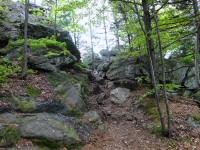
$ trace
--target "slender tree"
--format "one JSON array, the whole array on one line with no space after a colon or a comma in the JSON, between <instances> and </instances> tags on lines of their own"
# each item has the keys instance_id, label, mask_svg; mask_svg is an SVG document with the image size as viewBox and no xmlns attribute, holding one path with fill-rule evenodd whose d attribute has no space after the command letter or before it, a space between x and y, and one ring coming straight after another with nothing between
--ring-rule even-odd
<instances>
[{"instance_id":1,"label":"slender tree","mask_svg":"<svg viewBox=\"0 0 200 150\"><path fill-rule=\"evenodd\" d=\"M54 21L54 35L56 39L57 37L57 10L58 4L58 0L55 0L55 8Z\"/></svg>"},{"instance_id":2,"label":"slender tree","mask_svg":"<svg viewBox=\"0 0 200 150\"><path fill-rule=\"evenodd\" d=\"M27 75L27 71L28 69L27 64L28 60L27 56L28 58L27 54L28 48L28 26L29 10L29 0L25 0L25 13L24 28L24 52L23 61L22 74L22 78L25 79Z\"/></svg>"},{"instance_id":3,"label":"slender tree","mask_svg":"<svg viewBox=\"0 0 200 150\"><path fill-rule=\"evenodd\" d=\"M199 10L198 1L196 0L192 0L193 4L194 16L195 16L196 32L196 47L194 51L194 53L195 59L194 57L195 70L196 82L197 80L198 87L199 89L200 83L199 65L198 63L200 51L200 29L199 14Z\"/></svg>"},{"instance_id":4,"label":"slender tree","mask_svg":"<svg viewBox=\"0 0 200 150\"><path fill-rule=\"evenodd\" d=\"M106 8L105 4L106 0L104 2L102 13L103 13L103 19L104 33L105 41L106 49L108 52L108 56L109 54L108 59L109 57L109 63L110 61L110 55L108 43L107 30L106 22L106 18L105 14Z\"/></svg>"},{"instance_id":5,"label":"slender tree","mask_svg":"<svg viewBox=\"0 0 200 150\"><path fill-rule=\"evenodd\" d=\"M150 14L149 5L147 0L142 0L143 22L142 24L141 15L140 16L139 11L136 3L135 0L134 1L134 3L135 11L137 15L139 23L143 32L145 36L145 39L147 47L147 53L149 58L150 66L151 76L152 80L152 84L154 88L155 97L155 101L160 118L161 127L162 129L162 133L165 134L165 130L164 117L161 108L160 103L160 99L158 93L156 80L154 67L156 62L155 61L154 56L154 52L153 54L151 53L155 51L154 50L152 35L151 18ZM154 59L154 63L153 61Z\"/></svg>"},{"instance_id":6,"label":"slender tree","mask_svg":"<svg viewBox=\"0 0 200 150\"><path fill-rule=\"evenodd\" d=\"M163 90L163 94L165 102L166 109L167 115L167 127L166 134L169 136L171 136L171 119L170 110L169 106L168 101L166 90L166 83L165 68L165 64L163 54L162 44L161 40L160 31L158 23L158 18L157 14L155 10L155 6L154 4L153 9L154 18L156 29L156 31L158 43L159 53L161 62L162 74Z\"/></svg>"},{"instance_id":7,"label":"slender tree","mask_svg":"<svg viewBox=\"0 0 200 150\"><path fill-rule=\"evenodd\" d=\"M88 13L89 17L89 25L90 39L91 45L89 46L91 46L92 60L92 70L94 70L94 50L93 37L92 25L91 12L90 8L88 8L88 11L89 15Z\"/></svg>"}]
</instances>

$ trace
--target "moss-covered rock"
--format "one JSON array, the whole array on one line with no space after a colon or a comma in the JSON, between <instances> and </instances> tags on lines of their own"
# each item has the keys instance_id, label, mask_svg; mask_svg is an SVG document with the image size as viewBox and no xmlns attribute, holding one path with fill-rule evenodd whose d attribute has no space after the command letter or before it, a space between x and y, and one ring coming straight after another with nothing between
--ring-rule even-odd
<instances>
[{"instance_id":1,"label":"moss-covered rock","mask_svg":"<svg viewBox=\"0 0 200 150\"><path fill-rule=\"evenodd\" d=\"M22 137L32 139L38 143L53 147L59 147L65 146L69 147L74 146L78 146L88 140L89 132L89 131L86 126L84 126L79 123L74 119L62 116L44 113L40 114L35 115L37 116L29 117L25 118L25 120L20 127L20 130ZM50 145L48 144L51 143Z\"/></svg>"},{"instance_id":2,"label":"moss-covered rock","mask_svg":"<svg viewBox=\"0 0 200 150\"><path fill-rule=\"evenodd\" d=\"M61 102L65 105L69 112L68 113L69 115L74 116L78 116L82 115L86 108L84 99L86 98L88 89L88 80L87 75L83 74L84 75L68 73L63 71L64 72L61 72L49 74L49 80L55 88L55 92L56 94L59 98Z\"/></svg>"}]
</instances>

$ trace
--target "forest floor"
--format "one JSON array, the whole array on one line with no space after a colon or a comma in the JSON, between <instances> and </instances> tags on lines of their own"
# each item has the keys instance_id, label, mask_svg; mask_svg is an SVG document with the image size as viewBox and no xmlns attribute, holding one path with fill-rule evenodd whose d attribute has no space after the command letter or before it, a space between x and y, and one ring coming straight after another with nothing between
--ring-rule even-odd
<instances>
[{"instance_id":1,"label":"forest floor","mask_svg":"<svg viewBox=\"0 0 200 150\"><path fill-rule=\"evenodd\" d=\"M94 102L95 98L98 99L95 95L90 98L90 103L91 109L95 109L104 115L104 121L106 129L104 132L98 130L94 132L91 142L83 147L82 150L200 150L200 140L199 136L200 130L199 128L193 128L188 122L188 117L194 115L199 114L199 108L195 102L191 99L179 96L174 97L170 99L170 109L173 115L173 134L172 138L168 138L158 135L158 131L153 131L152 129L154 123L151 118L146 115L142 108L140 108L138 103L141 96L144 95L147 90L144 86L132 91L130 96L128 100L122 105L117 105L111 102L109 97L103 100L99 106ZM102 91L108 94L110 89L101 86Z\"/></svg>"}]
</instances>

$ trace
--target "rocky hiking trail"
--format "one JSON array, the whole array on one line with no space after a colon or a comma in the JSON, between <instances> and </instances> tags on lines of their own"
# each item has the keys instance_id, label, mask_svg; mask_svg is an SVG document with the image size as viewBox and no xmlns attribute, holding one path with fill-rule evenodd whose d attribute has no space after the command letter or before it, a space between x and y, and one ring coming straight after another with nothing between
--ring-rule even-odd
<instances>
[{"instance_id":1,"label":"rocky hiking trail","mask_svg":"<svg viewBox=\"0 0 200 150\"><path fill-rule=\"evenodd\" d=\"M148 88L143 87L139 87L131 92L130 93L126 100L120 104L114 101L111 92L114 87L113 83L109 81L105 81L103 85L93 85L96 89L95 94L91 96L88 105L90 106L89 110L94 110L100 113L102 116L104 124L104 129L98 129L94 132L90 143L84 146L81 150L168 150L175 149L179 150L183 149L192 150L196 150L200 149L199 129L193 128L189 123L188 125L187 117L191 115L199 112L198 106L190 99L183 97L172 97L170 100L170 107L174 116L173 121L174 130L172 139L166 138L156 134L152 130L153 122L145 113L138 103L141 96L144 95ZM118 98L122 98L124 94L128 94L121 92Z\"/></svg>"},{"instance_id":2,"label":"rocky hiking trail","mask_svg":"<svg viewBox=\"0 0 200 150\"><path fill-rule=\"evenodd\" d=\"M53 85L49 82L46 74L42 73L37 73L39 74L30 75L26 81L13 77L7 85L1 89L1 95L8 96L10 92L17 97L20 96L26 95L26 87L36 87L42 91L38 96L37 101L31 104L36 104L36 107L29 106L25 101L26 96L14 107L15 111L13 111L12 103L1 102L0 109L1 107L0 121L12 126L20 127L20 131L23 138L19 140L14 148L1 148L2 150L13 149L36 150L42 149L35 144L34 138L42 138L50 140L62 142L67 144L72 143L78 144L81 138L86 144L79 149L84 150L165 150L180 150L178 149L196 150L200 149L199 126L191 117L199 113L199 107L192 99L180 96L174 96L170 97L170 106L173 116L173 138L166 138L159 135L159 131L153 128L158 122L154 120L155 114L150 111L146 111L148 108L145 103L141 103L142 99L145 102L152 102L154 97L143 97L148 91L148 85L141 85L134 89L130 90L126 88L117 86L112 82L108 80L103 80L99 81L93 80L88 83L89 87L89 94L86 99L86 104L87 110L81 118L78 117L81 122L91 127L91 130L84 126L80 125L79 121L73 117L62 116L67 113L61 104L53 99L58 99L55 94ZM65 148L52 148L55 149L68 149L77 150L80 148ZM4 130L4 124L0 127ZM49 148L45 147L41 147L48 150ZM62 135L67 133L67 137ZM50 142L45 144L49 146ZM53 101L48 101L50 99ZM73 128L68 128L69 126Z\"/></svg>"}]
</instances>

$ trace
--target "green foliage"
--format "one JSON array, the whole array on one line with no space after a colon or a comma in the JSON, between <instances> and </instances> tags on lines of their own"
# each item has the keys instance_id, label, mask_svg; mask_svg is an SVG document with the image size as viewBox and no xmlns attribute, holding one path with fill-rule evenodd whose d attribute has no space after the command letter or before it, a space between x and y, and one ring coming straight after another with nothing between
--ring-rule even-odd
<instances>
[{"instance_id":1,"label":"green foliage","mask_svg":"<svg viewBox=\"0 0 200 150\"><path fill-rule=\"evenodd\" d=\"M35 8L33 9L29 9L29 12L34 15L37 16L44 16L44 12L39 8Z\"/></svg>"},{"instance_id":2,"label":"green foliage","mask_svg":"<svg viewBox=\"0 0 200 150\"><path fill-rule=\"evenodd\" d=\"M181 58L181 62L185 64L192 64L194 62L194 58L193 55L188 55L186 56Z\"/></svg>"},{"instance_id":3,"label":"green foliage","mask_svg":"<svg viewBox=\"0 0 200 150\"><path fill-rule=\"evenodd\" d=\"M35 87L31 86L27 86L26 91L28 95L33 97L37 97L41 94L41 90Z\"/></svg>"},{"instance_id":4,"label":"green foliage","mask_svg":"<svg viewBox=\"0 0 200 150\"><path fill-rule=\"evenodd\" d=\"M136 77L137 82L141 85L143 84L141 83L147 82L151 81L150 80L148 76L139 76L141 77Z\"/></svg>"},{"instance_id":5,"label":"green foliage","mask_svg":"<svg viewBox=\"0 0 200 150\"><path fill-rule=\"evenodd\" d=\"M200 121L200 113L196 113L198 114L195 114L192 116L195 121Z\"/></svg>"},{"instance_id":6,"label":"green foliage","mask_svg":"<svg viewBox=\"0 0 200 150\"><path fill-rule=\"evenodd\" d=\"M167 83L166 86L166 90L170 91L179 89L183 86L173 83ZM159 90L163 88L163 84L157 84L157 86L158 90Z\"/></svg>"},{"instance_id":7,"label":"green foliage","mask_svg":"<svg viewBox=\"0 0 200 150\"><path fill-rule=\"evenodd\" d=\"M86 68L87 68L85 64L81 63L75 63L74 65L74 69L75 68L79 70L82 70Z\"/></svg>"},{"instance_id":8,"label":"green foliage","mask_svg":"<svg viewBox=\"0 0 200 150\"><path fill-rule=\"evenodd\" d=\"M4 83L6 80L10 75L15 75L13 74L21 72L21 67L20 67L17 65L13 65L8 59L0 57L0 84Z\"/></svg>"},{"instance_id":9,"label":"green foliage","mask_svg":"<svg viewBox=\"0 0 200 150\"><path fill-rule=\"evenodd\" d=\"M4 144L8 146L16 144L20 139L20 134L18 130L14 127L8 127L10 126L0 129L0 142L3 146Z\"/></svg>"}]
</instances>

